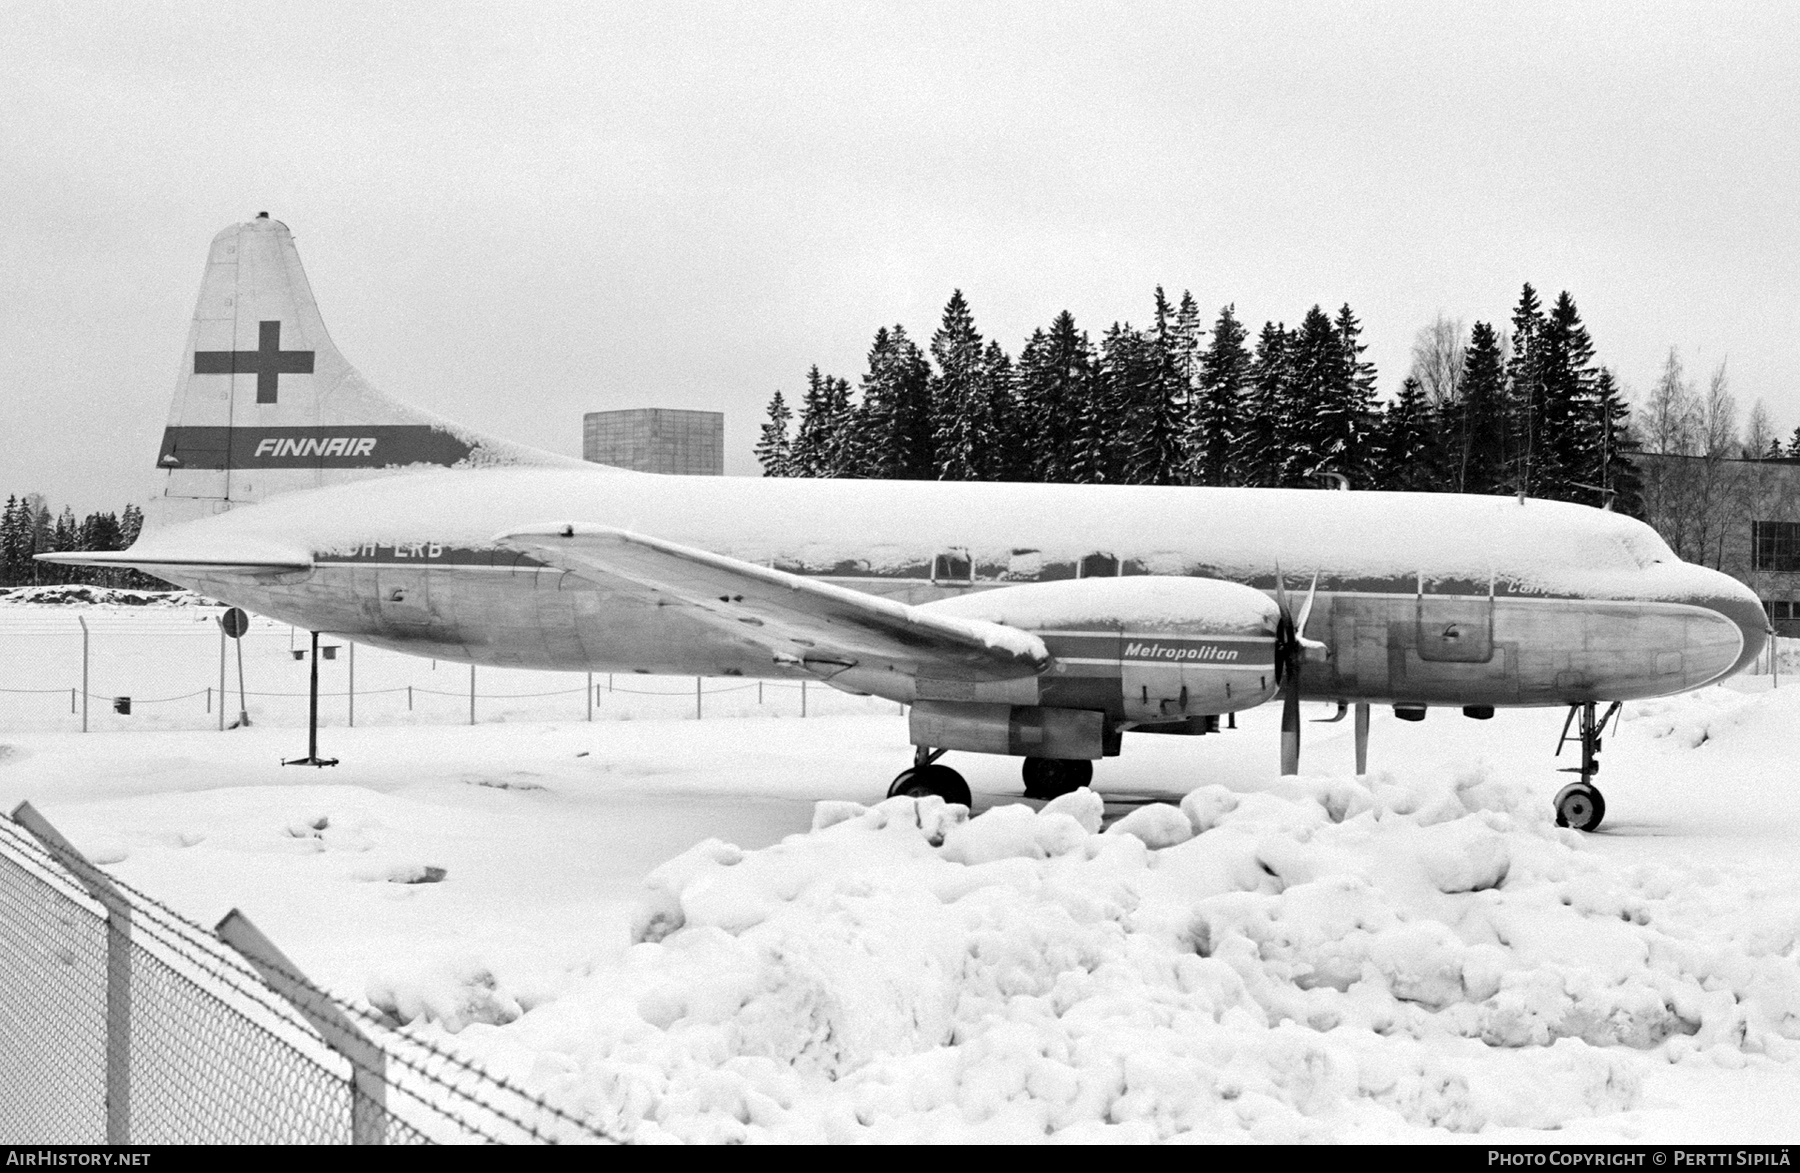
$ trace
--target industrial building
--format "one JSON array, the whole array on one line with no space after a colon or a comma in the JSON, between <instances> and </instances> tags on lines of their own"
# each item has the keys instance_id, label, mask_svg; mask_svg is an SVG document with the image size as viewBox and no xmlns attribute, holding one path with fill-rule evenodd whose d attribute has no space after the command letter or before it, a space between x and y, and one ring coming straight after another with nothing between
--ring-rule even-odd
<instances>
[{"instance_id":1,"label":"industrial building","mask_svg":"<svg viewBox=\"0 0 1800 1173\"><path fill-rule=\"evenodd\" d=\"M1729 573L1757 592L1779 636L1800 638L1800 461L1790 459L1750 460L1655 454L1633 454L1642 479L1645 517L1681 558Z\"/></svg>"},{"instance_id":2,"label":"industrial building","mask_svg":"<svg viewBox=\"0 0 1800 1173\"><path fill-rule=\"evenodd\" d=\"M724 417L720 412L659 408L591 412L584 415L583 459L634 471L681 475L723 475Z\"/></svg>"}]
</instances>

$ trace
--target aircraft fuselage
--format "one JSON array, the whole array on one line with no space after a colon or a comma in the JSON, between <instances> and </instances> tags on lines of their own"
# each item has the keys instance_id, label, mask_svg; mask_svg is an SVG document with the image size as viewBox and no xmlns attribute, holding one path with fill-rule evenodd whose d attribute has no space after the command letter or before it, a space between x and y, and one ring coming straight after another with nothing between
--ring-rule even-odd
<instances>
[{"instance_id":1,"label":"aircraft fuselage","mask_svg":"<svg viewBox=\"0 0 1800 1173\"><path fill-rule=\"evenodd\" d=\"M1239 582L1273 593L1279 570L1289 592L1304 592L1317 574L1317 601L1306 633L1330 649L1329 660L1306 667L1302 691L1309 700L1460 706L1556 705L1661 695L1697 687L1738 670L1762 649L1766 620L1754 594L1727 576L1682 562L1642 523L1582 506L1513 498L1285 490L665 477L601 468L472 470L400 475L296 493L156 533L156 543L253 541L310 555L312 570L272 576L196 574L186 586L301 626L412 654L505 667L793 678L804 669L775 661L766 647L696 619L687 607L620 584L619 590L540 563L493 540L505 530L567 518L613 525L915 604L1011 585L1098 576L1193 575ZM1042 632L1057 662L1018 703L1118 709L1118 677L1067 663L1139 637L1125 625L1094 630ZM832 683L909 702L918 698L913 678L848 671Z\"/></svg>"}]
</instances>

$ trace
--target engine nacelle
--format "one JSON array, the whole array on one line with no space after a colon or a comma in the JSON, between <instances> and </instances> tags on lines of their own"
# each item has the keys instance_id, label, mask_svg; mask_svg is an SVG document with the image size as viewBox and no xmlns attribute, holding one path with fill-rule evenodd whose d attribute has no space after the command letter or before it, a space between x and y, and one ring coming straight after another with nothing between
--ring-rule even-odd
<instances>
[{"instance_id":1,"label":"engine nacelle","mask_svg":"<svg viewBox=\"0 0 1800 1173\"><path fill-rule=\"evenodd\" d=\"M1100 759L1105 753L1107 738L1106 714L1100 711L1000 704L918 701L909 709L909 732L912 743L942 749L1060 759Z\"/></svg>"},{"instance_id":2,"label":"engine nacelle","mask_svg":"<svg viewBox=\"0 0 1800 1173\"><path fill-rule=\"evenodd\" d=\"M1051 695L1083 679L1101 678L1107 685L1094 697L1127 723L1178 722L1188 717L1233 712L1260 705L1275 696L1275 647L1279 608L1266 594L1242 584L1196 577L1133 576L1072 580L1001 588L928 604L931 609L1034 631L1046 642L1054 661L1038 682L1043 704L1057 704ZM1007 748L985 751L1036 756L1088 756ZM987 735L991 745L1000 743L997 722Z\"/></svg>"}]
</instances>

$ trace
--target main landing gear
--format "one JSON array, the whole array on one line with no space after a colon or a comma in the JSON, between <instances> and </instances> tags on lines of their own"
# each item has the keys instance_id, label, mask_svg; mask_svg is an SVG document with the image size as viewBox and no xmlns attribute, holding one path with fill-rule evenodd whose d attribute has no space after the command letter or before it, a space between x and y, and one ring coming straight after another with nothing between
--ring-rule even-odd
<instances>
[{"instance_id":1,"label":"main landing gear","mask_svg":"<svg viewBox=\"0 0 1800 1173\"><path fill-rule=\"evenodd\" d=\"M947 751L919 747L916 752L914 765L896 776L888 791L887 797L914 797L937 796L950 803L971 806L971 792L966 782L958 772L936 761ZM1055 759L1026 757L1022 762L1026 798L1048 800L1077 790L1091 783L1094 768L1092 761L1077 759Z\"/></svg>"},{"instance_id":2,"label":"main landing gear","mask_svg":"<svg viewBox=\"0 0 1800 1173\"><path fill-rule=\"evenodd\" d=\"M1575 738L1580 743L1581 765L1560 771L1579 774L1579 780L1564 787L1555 797L1556 825L1583 831L1593 831L1601 824L1606 812L1605 800L1592 779L1600 770L1598 757L1603 745L1602 736L1607 724L1615 718L1622 706L1616 701L1596 720L1596 702L1572 705L1557 747L1557 755L1570 739L1570 725L1578 727Z\"/></svg>"},{"instance_id":3,"label":"main landing gear","mask_svg":"<svg viewBox=\"0 0 1800 1173\"><path fill-rule=\"evenodd\" d=\"M914 765L897 776L889 788L887 797L940 797L947 803L972 806L972 795L964 778L952 768L936 762L947 751L940 749L934 751L920 746L916 751Z\"/></svg>"},{"instance_id":4,"label":"main landing gear","mask_svg":"<svg viewBox=\"0 0 1800 1173\"><path fill-rule=\"evenodd\" d=\"M1092 761L1081 759L1055 759L1026 757L1023 762L1022 770L1026 797L1034 799L1051 799L1074 791L1090 784L1094 769Z\"/></svg>"}]
</instances>

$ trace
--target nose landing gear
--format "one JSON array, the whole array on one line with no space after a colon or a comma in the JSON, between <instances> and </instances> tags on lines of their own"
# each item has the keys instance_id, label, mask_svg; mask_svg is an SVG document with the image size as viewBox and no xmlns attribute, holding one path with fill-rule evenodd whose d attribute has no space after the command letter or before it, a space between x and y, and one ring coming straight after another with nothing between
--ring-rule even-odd
<instances>
[{"instance_id":1,"label":"nose landing gear","mask_svg":"<svg viewBox=\"0 0 1800 1173\"><path fill-rule=\"evenodd\" d=\"M1561 789L1555 797L1554 804L1557 825L1584 831L1595 831L1604 818L1606 809L1604 797L1592 781L1600 768L1598 757L1603 745L1601 734L1620 711L1620 702L1613 702L1596 721L1596 702L1589 701L1571 706L1556 751L1559 756L1564 745L1571 740L1569 727L1576 724L1581 756L1581 766L1564 768L1560 772L1578 773L1580 779Z\"/></svg>"}]
</instances>

